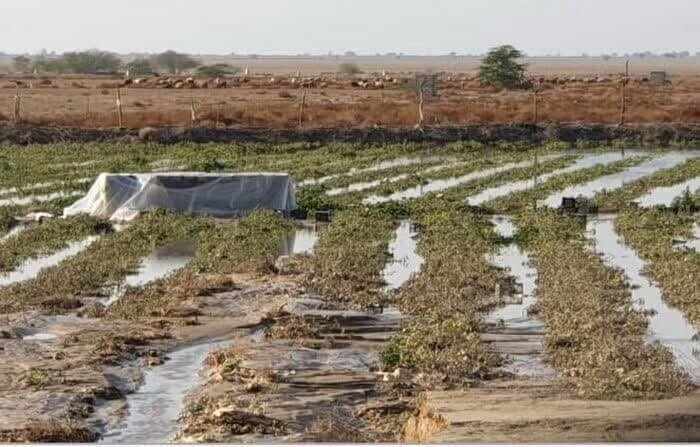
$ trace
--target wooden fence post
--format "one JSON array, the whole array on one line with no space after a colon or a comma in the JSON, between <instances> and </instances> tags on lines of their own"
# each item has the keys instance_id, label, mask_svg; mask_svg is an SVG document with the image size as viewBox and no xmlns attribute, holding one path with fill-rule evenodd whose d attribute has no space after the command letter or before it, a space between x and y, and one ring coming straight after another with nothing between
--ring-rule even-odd
<instances>
[{"instance_id":1,"label":"wooden fence post","mask_svg":"<svg viewBox=\"0 0 700 447\"><path fill-rule=\"evenodd\" d=\"M621 82L620 105L620 116L619 125L624 125L626 117L626 89L627 79L623 79Z\"/></svg>"},{"instance_id":2,"label":"wooden fence post","mask_svg":"<svg viewBox=\"0 0 700 447\"><path fill-rule=\"evenodd\" d=\"M20 122L21 116L21 95L20 90L18 85L14 99L14 121L16 124Z\"/></svg>"},{"instance_id":3,"label":"wooden fence post","mask_svg":"<svg viewBox=\"0 0 700 447\"><path fill-rule=\"evenodd\" d=\"M191 114L191 125L194 126L196 125L197 121L197 115L194 100L192 96L191 98L191 102L190 106L191 106L190 110Z\"/></svg>"},{"instance_id":4,"label":"wooden fence post","mask_svg":"<svg viewBox=\"0 0 700 447\"><path fill-rule=\"evenodd\" d=\"M418 82L417 88L418 90L418 122L415 128L422 128L424 120L424 113L423 109L424 105L424 92L423 92L425 80L422 78L416 82Z\"/></svg>"},{"instance_id":5,"label":"wooden fence post","mask_svg":"<svg viewBox=\"0 0 700 447\"><path fill-rule=\"evenodd\" d=\"M85 120L87 122L88 122L90 118L90 96L88 96L87 95L86 100Z\"/></svg>"},{"instance_id":6,"label":"wooden fence post","mask_svg":"<svg viewBox=\"0 0 700 447\"><path fill-rule=\"evenodd\" d=\"M307 91L308 90L304 89L301 99L300 104L298 120L298 127L301 129L303 126L303 115L306 102L306 97Z\"/></svg>"},{"instance_id":7,"label":"wooden fence post","mask_svg":"<svg viewBox=\"0 0 700 447\"><path fill-rule=\"evenodd\" d=\"M534 90L533 109L534 107L533 114L533 121L535 125L537 125L539 120L539 111L538 109L539 105L538 100L538 96L539 92L537 86L536 86Z\"/></svg>"},{"instance_id":8,"label":"wooden fence post","mask_svg":"<svg viewBox=\"0 0 700 447\"><path fill-rule=\"evenodd\" d=\"M123 116L122 105L121 96L121 92L119 88L117 89L116 98L117 111L118 119L118 127L122 128L123 126L124 128Z\"/></svg>"}]
</instances>

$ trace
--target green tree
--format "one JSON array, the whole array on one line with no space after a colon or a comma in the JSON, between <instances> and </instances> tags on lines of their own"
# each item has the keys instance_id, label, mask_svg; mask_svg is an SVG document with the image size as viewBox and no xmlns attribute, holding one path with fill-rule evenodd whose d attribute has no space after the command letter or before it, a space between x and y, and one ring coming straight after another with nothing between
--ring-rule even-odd
<instances>
[{"instance_id":1,"label":"green tree","mask_svg":"<svg viewBox=\"0 0 700 447\"><path fill-rule=\"evenodd\" d=\"M479 79L486 84L504 88L525 88L529 84L525 77L526 65L518 62L518 59L523 58L523 53L510 45L504 45L491 49L482 61L479 71Z\"/></svg>"},{"instance_id":2,"label":"green tree","mask_svg":"<svg viewBox=\"0 0 700 447\"><path fill-rule=\"evenodd\" d=\"M90 50L79 52L68 52L63 54L58 60L61 66L67 71L82 74L93 74L103 72L114 72L118 71L122 63L118 56L108 52L97 50Z\"/></svg>"},{"instance_id":3,"label":"green tree","mask_svg":"<svg viewBox=\"0 0 700 447\"><path fill-rule=\"evenodd\" d=\"M343 74L350 75L354 75L362 73L362 71L357 64L349 62L345 62L345 63L340 64L338 71Z\"/></svg>"},{"instance_id":4,"label":"green tree","mask_svg":"<svg viewBox=\"0 0 700 447\"><path fill-rule=\"evenodd\" d=\"M153 65L149 59L143 58L138 58L131 61L124 66L128 71L130 76L136 76L149 75L155 71Z\"/></svg>"},{"instance_id":5,"label":"green tree","mask_svg":"<svg viewBox=\"0 0 700 447\"><path fill-rule=\"evenodd\" d=\"M196 70L197 74L202 76L219 77L219 76L232 75L238 72L241 68L233 66L229 64L221 63L216 64L199 66Z\"/></svg>"},{"instance_id":6,"label":"green tree","mask_svg":"<svg viewBox=\"0 0 700 447\"><path fill-rule=\"evenodd\" d=\"M188 55L176 52L172 50L169 50L154 57L154 62L157 66L166 70L172 74L177 74L184 70L194 68L199 65L198 61Z\"/></svg>"},{"instance_id":7,"label":"green tree","mask_svg":"<svg viewBox=\"0 0 700 447\"><path fill-rule=\"evenodd\" d=\"M20 55L13 58L13 64L16 71L23 73L29 72L31 68L31 60L29 57Z\"/></svg>"}]
</instances>

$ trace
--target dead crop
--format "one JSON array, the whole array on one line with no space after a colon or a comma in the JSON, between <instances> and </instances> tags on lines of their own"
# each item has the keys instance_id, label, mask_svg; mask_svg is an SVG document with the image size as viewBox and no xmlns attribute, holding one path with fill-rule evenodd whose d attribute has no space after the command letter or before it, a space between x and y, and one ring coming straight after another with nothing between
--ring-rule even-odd
<instances>
[{"instance_id":1,"label":"dead crop","mask_svg":"<svg viewBox=\"0 0 700 447\"><path fill-rule=\"evenodd\" d=\"M700 255L697 251L674 246L673 240L693 238L692 229L695 220L691 215L660 210L627 209L618 216L615 223L616 229L628 245L638 252L649 263L645 271L661 286L665 300L682 311L693 324L700 326Z\"/></svg>"},{"instance_id":2,"label":"dead crop","mask_svg":"<svg viewBox=\"0 0 700 447\"><path fill-rule=\"evenodd\" d=\"M658 343L647 343L645 339L648 323L647 316L634 308L624 275L619 271L605 265L599 256L587 249L584 240L584 230L580 219L552 211L527 212L516 219L519 229L518 240L526 246L532 254L539 273L537 313L547 325L545 344L549 362L558 369L563 380L572 386L579 396L590 399L624 400L629 399L656 399L680 395L689 389L688 377L675 364L672 353Z\"/></svg>"},{"instance_id":3,"label":"dead crop","mask_svg":"<svg viewBox=\"0 0 700 447\"><path fill-rule=\"evenodd\" d=\"M304 281L308 289L325 297L358 306L367 306L379 303L383 281L381 273L388 258L388 244L393 224L385 215L360 210L349 210L337 214L328 229L322 233L309 264L309 271Z\"/></svg>"},{"instance_id":4,"label":"dead crop","mask_svg":"<svg viewBox=\"0 0 700 447\"><path fill-rule=\"evenodd\" d=\"M110 231L111 227L107 222L88 216L77 216L65 219L52 219L32 226L14 237L8 239L0 244L0 272L9 271L18 266L23 261L28 259L46 255L66 247L69 242L81 240L89 236Z\"/></svg>"},{"instance_id":5,"label":"dead crop","mask_svg":"<svg viewBox=\"0 0 700 447\"><path fill-rule=\"evenodd\" d=\"M604 190L595 195L593 199L600 209L605 211L614 210L621 210L630 204L633 200L638 198L655 188L662 187L671 186L685 181L700 176L700 157L696 157L678 166L672 168L661 170L632 182L626 184L621 188L610 190Z\"/></svg>"},{"instance_id":6,"label":"dead crop","mask_svg":"<svg viewBox=\"0 0 700 447\"><path fill-rule=\"evenodd\" d=\"M529 189L509 194L484 203L482 207L487 210L498 213L504 213L520 211L529 208L535 208L538 201L546 199L549 195L562 190L569 186L588 182L602 176L618 173L643 162L649 159L648 157L634 157L605 165L600 164L593 167L555 176Z\"/></svg>"},{"instance_id":7,"label":"dead crop","mask_svg":"<svg viewBox=\"0 0 700 447\"><path fill-rule=\"evenodd\" d=\"M8 430L0 430L0 442L5 443L89 443L97 441L100 438L98 434L69 421L52 420L32 421L25 428Z\"/></svg>"}]
</instances>

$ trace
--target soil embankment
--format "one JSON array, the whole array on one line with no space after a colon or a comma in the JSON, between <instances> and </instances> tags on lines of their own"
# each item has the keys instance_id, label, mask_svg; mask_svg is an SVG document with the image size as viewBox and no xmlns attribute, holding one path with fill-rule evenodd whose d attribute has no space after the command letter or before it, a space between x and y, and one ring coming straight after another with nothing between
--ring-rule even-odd
<instances>
[{"instance_id":1,"label":"soil embankment","mask_svg":"<svg viewBox=\"0 0 700 447\"><path fill-rule=\"evenodd\" d=\"M35 144L108 142L117 143L150 142L165 144L188 143L264 143L277 144L307 142L312 143L361 143L384 144L409 142L444 143L459 141L475 141L485 143L503 141L540 142L548 140L556 140L571 143L582 141L606 143L615 140L631 140L646 145L667 146L674 142L690 142L700 140L700 125L687 125L665 124L616 126L610 125L559 124L546 126L522 124L447 126L432 126L421 129L406 127L324 128L290 129L246 129L242 128L178 127L148 128L143 129L46 127L5 122L0 124L0 144Z\"/></svg>"}]
</instances>

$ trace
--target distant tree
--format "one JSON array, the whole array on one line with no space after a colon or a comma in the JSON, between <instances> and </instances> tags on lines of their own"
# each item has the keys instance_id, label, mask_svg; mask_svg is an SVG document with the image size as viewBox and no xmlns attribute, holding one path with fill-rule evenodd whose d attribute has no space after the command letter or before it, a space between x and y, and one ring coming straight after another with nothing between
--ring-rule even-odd
<instances>
[{"instance_id":1,"label":"distant tree","mask_svg":"<svg viewBox=\"0 0 700 447\"><path fill-rule=\"evenodd\" d=\"M149 59L145 58L137 58L124 65L126 70L128 70L130 76L139 76L148 75L154 72L154 67L152 63Z\"/></svg>"},{"instance_id":2,"label":"distant tree","mask_svg":"<svg viewBox=\"0 0 700 447\"><path fill-rule=\"evenodd\" d=\"M29 57L20 55L13 58L13 65L16 71L23 73L29 72L31 69L31 65L32 61Z\"/></svg>"},{"instance_id":3,"label":"distant tree","mask_svg":"<svg viewBox=\"0 0 700 447\"><path fill-rule=\"evenodd\" d=\"M604 61L608 61L613 57L607 54L604 54L601 56Z\"/></svg>"},{"instance_id":4,"label":"distant tree","mask_svg":"<svg viewBox=\"0 0 700 447\"><path fill-rule=\"evenodd\" d=\"M523 57L523 53L510 45L503 45L490 50L482 61L479 71L479 79L486 84L504 88L520 88L527 87L528 83L525 77L526 65L518 62L519 59Z\"/></svg>"},{"instance_id":5,"label":"distant tree","mask_svg":"<svg viewBox=\"0 0 700 447\"><path fill-rule=\"evenodd\" d=\"M191 69L199 65L198 61L188 55L176 52L172 50L169 50L154 57L153 61L157 66L166 70L172 74L177 74L184 70Z\"/></svg>"},{"instance_id":6,"label":"distant tree","mask_svg":"<svg viewBox=\"0 0 700 447\"><path fill-rule=\"evenodd\" d=\"M355 57L358 55L353 51L346 51L344 54L345 57Z\"/></svg>"},{"instance_id":7,"label":"distant tree","mask_svg":"<svg viewBox=\"0 0 700 447\"><path fill-rule=\"evenodd\" d=\"M113 72L118 71L122 63L118 56L108 52L97 50L79 52L68 52L59 57L55 64L56 67L60 67L67 71L82 74L93 74L103 72Z\"/></svg>"},{"instance_id":8,"label":"distant tree","mask_svg":"<svg viewBox=\"0 0 700 447\"><path fill-rule=\"evenodd\" d=\"M240 71L240 68L233 66L229 64L221 63L209 65L204 65L197 67L196 71L198 75L204 76L217 77L229 75L232 75Z\"/></svg>"},{"instance_id":9,"label":"distant tree","mask_svg":"<svg viewBox=\"0 0 700 447\"><path fill-rule=\"evenodd\" d=\"M339 73L345 74L348 75L354 75L362 73L362 71L357 64L349 62L345 62L341 64L340 65L338 69Z\"/></svg>"}]
</instances>

